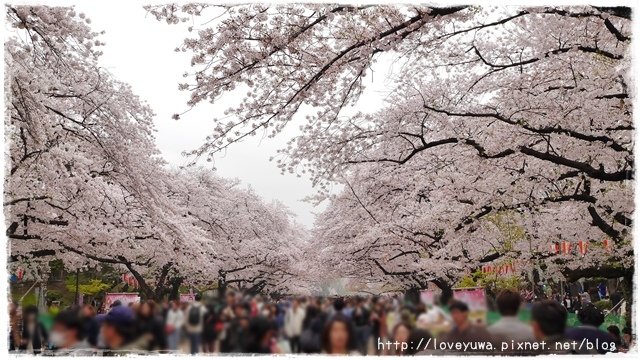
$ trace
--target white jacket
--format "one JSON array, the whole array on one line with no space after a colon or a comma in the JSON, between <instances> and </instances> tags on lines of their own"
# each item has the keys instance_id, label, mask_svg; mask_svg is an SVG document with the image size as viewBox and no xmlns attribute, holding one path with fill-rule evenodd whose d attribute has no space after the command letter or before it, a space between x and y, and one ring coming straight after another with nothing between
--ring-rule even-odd
<instances>
[{"instance_id":1,"label":"white jacket","mask_svg":"<svg viewBox=\"0 0 640 360\"><path fill-rule=\"evenodd\" d=\"M166 325L170 325L174 327L175 329L179 329L183 326L184 322L184 314L182 310L180 309L176 310L172 309L169 309L167 313L166 321Z\"/></svg>"},{"instance_id":2,"label":"white jacket","mask_svg":"<svg viewBox=\"0 0 640 360\"><path fill-rule=\"evenodd\" d=\"M285 315L284 324L284 328L285 334L289 337L300 336L302 332L302 326L306 313L305 309L299 306L295 311L292 307L288 309Z\"/></svg>"}]
</instances>

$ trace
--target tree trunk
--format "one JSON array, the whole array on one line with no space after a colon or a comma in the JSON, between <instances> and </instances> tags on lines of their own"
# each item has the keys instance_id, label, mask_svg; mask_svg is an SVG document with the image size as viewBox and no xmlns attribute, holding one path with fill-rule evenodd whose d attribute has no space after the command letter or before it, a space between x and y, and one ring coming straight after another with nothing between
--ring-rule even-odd
<instances>
[{"instance_id":1,"label":"tree trunk","mask_svg":"<svg viewBox=\"0 0 640 360\"><path fill-rule=\"evenodd\" d=\"M226 292L227 285L226 280L226 273L219 271L218 282L218 297L223 300Z\"/></svg>"},{"instance_id":2,"label":"tree trunk","mask_svg":"<svg viewBox=\"0 0 640 360\"><path fill-rule=\"evenodd\" d=\"M182 277L176 277L171 280L171 287L169 295L169 300L179 300L179 289L181 285L183 280Z\"/></svg>"},{"instance_id":3,"label":"tree trunk","mask_svg":"<svg viewBox=\"0 0 640 360\"><path fill-rule=\"evenodd\" d=\"M453 296L453 291L451 286L448 281L444 280L445 279L438 278L431 281L442 291L439 301L440 305L446 305Z\"/></svg>"},{"instance_id":4,"label":"tree trunk","mask_svg":"<svg viewBox=\"0 0 640 360\"><path fill-rule=\"evenodd\" d=\"M626 302L625 310L626 310L625 322L627 326L631 328L632 322L632 315L633 293L633 268L623 276L623 281L621 286L623 295Z\"/></svg>"}]
</instances>

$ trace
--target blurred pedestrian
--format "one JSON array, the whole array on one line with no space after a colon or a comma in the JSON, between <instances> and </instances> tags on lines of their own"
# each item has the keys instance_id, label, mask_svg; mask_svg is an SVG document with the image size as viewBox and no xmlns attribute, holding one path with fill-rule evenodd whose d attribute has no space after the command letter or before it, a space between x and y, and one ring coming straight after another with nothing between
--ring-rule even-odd
<instances>
[{"instance_id":1,"label":"blurred pedestrian","mask_svg":"<svg viewBox=\"0 0 640 360\"><path fill-rule=\"evenodd\" d=\"M371 324L374 343L377 343L379 338L383 342L387 341L386 316L384 310L384 304L379 300L373 307L371 314ZM381 347L375 346L375 355L381 355L382 351Z\"/></svg>"},{"instance_id":2,"label":"blurred pedestrian","mask_svg":"<svg viewBox=\"0 0 640 360\"><path fill-rule=\"evenodd\" d=\"M331 318L325 326L322 338L322 345L323 353L334 355L360 355L357 351L355 337L353 327L350 321L343 314L337 314Z\"/></svg>"},{"instance_id":3,"label":"blurred pedestrian","mask_svg":"<svg viewBox=\"0 0 640 360\"><path fill-rule=\"evenodd\" d=\"M352 320L354 324L355 332L356 336L357 348L360 353L366 355L367 353L367 349L371 332L371 316L369 311L366 307L364 301L361 297L357 297L355 301L355 306L352 313Z\"/></svg>"},{"instance_id":4,"label":"blurred pedestrian","mask_svg":"<svg viewBox=\"0 0 640 360\"><path fill-rule=\"evenodd\" d=\"M517 316L520 308L521 302L520 293L510 290L503 290L498 295L496 301L501 318L487 329L494 337L503 341L530 342L534 341L533 331L531 327L519 320Z\"/></svg>"},{"instance_id":5,"label":"blurred pedestrian","mask_svg":"<svg viewBox=\"0 0 640 360\"><path fill-rule=\"evenodd\" d=\"M150 339L147 350L151 351L162 350L166 350L166 338L164 332L164 325L160 313L157 311L155 302L149 300L142 303L141 304L138 310L137 317L137 323L139 330L139 334L143 335L147 335Z\"/></svg>"},{"instance_id":6,"label":"blurred pedestrian","mask_svg":"<svg viewBox=\"0 0 640 360\"><path fill-rule=\"evenodd\" d=\"M100 330L100 325L96 319L96 311L94 307L90 304L84 304L80 310L80 314L83 324L83 332L85 336L86 341L94 348L98 346L98 337Z\"/></svg>"},{"instance_id":7,"label":"blurred pedestrian","mask_svg":"<svg viewBox=\"0 0 640 360\"><path fill-rule=\"evenodd\" d=\"M39 313L38 308L34 305L30 305L24 308L22 316L22 330L20 340L20 350L26 351L27 353L34 354L39 354L44 348L47 343L48 335L46 330L38 318Z\"/></svg>"},{"instance_id":8,"label":"blurred pedestrian","mask_svg":"<svg viewBox=\"0 0 640 360\"><path fill-rule=\"evenodd\" d=\"M249 323L248 334L248 338L246 349L247 353L262 354L272 354L280 352L275 337L275 329L272 323L262 316L258 316L251 319Z\"/></svg>"},{"instance_id":9,"label":"blurred pedestrian","mask_svg":"<svg viewBox=\"0 0 640 360\"><path fill-rule=\"evenodd\" d=\"M57 356L89 356L95 353L91 346L84 338L84 324L82 319L77 311L70 310L66 310L58 313L55 318L49 337L49 344L54 349Z\"/></svg>"},{"instance_id":10,"label":"blurred pedestrian","mask_svg":"<svg viewBox=\"0 0 640 360\"><path fill-rule=\"evenodd\" d=\"M565 308L569 311L573 308L571 296L567 292L564 296L562 303Z\"/></svg>"},{"instance_id":11,"label":"blurred pedestrian","mask_svg":"<svg viewBox=\"0 0 640 360\"><path fill-rule=\"evenodd\" d=\"M146 334L140 337L137 332L135 314L131 308L127 306L115 306L107 313L102 322L101 331L102 339L107 349L106 355L144 354L149 345L150 340L150 336Z\"/></svg>"},{"instance_id":12,"label":"blurred pedestrian","mask_svg":"<svg viewBox=\"0 0 640 360\"><path fill-rule=\"evenodd\" d=\"M411 334L413 328L409 322L400 322L393 328L391 341L393 345L391 345L390 351L390 355L397 355L395 356L405 355L405 346L408 347Z\"/></svg>"},{"instance_id":13,"label":"blurred pedestrian","mask_svg":"<svg viewBox=\"0 0 640 360\"><path fill-rule=\"evenodd\" d=\"M202 339L204 317L207 313L207 309L201 302L201 295L196 293L195 299L187 308L186 313L185 311L186 318L184 326L186 334L188 335L190 343L190 354L197 354L200 350Z\"/></svg>"},{"instance_id":14,"label":"blurred pedestrian","mask_svg":"<svg viewBox=\"0 0 640 360\"><path fill-rule=\"evenodd\" d=\"M233 317L227 324L224 331L225 335L220 344L220 351L224 353L241 353L245 351L248 339L249 318L248 317L250 310L249 305L244 303L236 303L234 307Z\"/></svg>"},{"instance_id":15,"label":"blurred pedestrian","mask_svg":"<svg viewBox=\"0 0 640 360\"><path fill-rule=\"evenodd\" d=\"M478 344L483 343L494 343L494 339L484 326L475 324L472 323L469 318L469 308L467 304L457 300L452 300L449 307L454 326L452 330L443 336L442 342L453 344L460 343L473 343ZM480 353L486 350L479 349Z\"/></svg>"},{"instance_id":16,"label":"blurred pedestrian","mask_svg":"<svg viewBox=\"0 0 640 360\"><path fill-rule=\"evenodd\" d=\"M622 330L622 338L621 336L622 344L623 348L627 350L631 349L633 346L633 339L632 332L630 327L624 327Z\"/></svg>"},{"instance_id":17,"label":"blurred pedestrian","mask_svg":"<svg viewBox=\"0 0 640 360\"><path fill-rule=\"evenodd\" d=\"M18 349L21 344L21 319L20 315L18 311L18 306L13 302L9 302L9 325L10 329L9 338L9 351L13 351Z\"/></svg>"},{"instance_id":18,"label":"blurred pedestrian","mask_svg":"<svg viewBox=\"0 0 640 360\"><path fill-rule=\"evenodd\" d=\"M204 318L203 325L202 341L203 353L211 353L215 352L215 345L217 333L216 332L216 325L218 320L218 316L212 306L207 306L207 312Z\"/></svg>"},{"instance_id":19,"label":"blurred pedestrian","mask_svg":"<svg viewBox=\"0 0 640 360\"><path fill-rule=\"evenodd\" d=\"M165 332L167 336L167 341L168 349L173 352L177 351L178 349L184 323L184 314L180 306L180 302L177 300L172 301L169 309L167 312L165 324Z\"/></svg>"},{"instance_id":20,"label":"blurred pedestrian","mask_svg":"<svg viewBox=\"0 0 640 360\"><path fill-rule=\"evenodd\" d=\"M300 348L302 353L319 353L321 350L321 341L324 319L320 310L316 305L309 305L306 309L305 317L302 326L303 329L300 338Z\"/></svg>"},{"instance_id":21,"label":"blurred pedestrian","mask_svg":"<svg viewBox=\"0 0 640 360\"><path fill-rule=\"evenodd\" d=\"M599 326L603 324L605 318L603 313L592 303L586 303L578 313L578 319L582 325L566 330L566 334L569 339L581 342L584 340L588 341L592 344L598 344L596 351L601 354L603 354L611 351L611 347L603 345L615 343L615 339L608 333L599 329Z\"/></svg>"},{"instance_id":22,"label":"blurred pedestrian","mask_svg":"<svg viewBox=\"0 0 640 360\"><path fill-rule=\"evenodd\" d=\"M547 347L541 350L541 353L572 353L571 348L567 349L569 343L565 335L565 330L567 319L567 311L562 305L554 301L548 300L543 300L533 304L531 313L532 319L532 327L535 339L539 341L545 341Z\"/></svg>"},{"instance_id":23,"label":"blurred pedestrian","mask_svg":"<svg viewBox=\"0 0 640 360\"><path fill-rule=\"evenodd\" d=\"M305 310L300 304L299 299L295 298L292 301L290 308L286 312L284 322L285 335L286 335L290 343L291 351L294 353L300 353L300 336L302 332L302 326L305 316Z\"/></svg>"},{"instance_id":24,"label":"blurred pedestrian","mask_svg":"<svg viewBox=\"0 0 640 360\"><path fill-rule=\"evenodd\" d=\"M616 345L616 349L618 349L622 348L622 341L620 329L615 325L611 325L607 327L607 332L613 337L615 345Z\"/></svg>"}]
</instances>

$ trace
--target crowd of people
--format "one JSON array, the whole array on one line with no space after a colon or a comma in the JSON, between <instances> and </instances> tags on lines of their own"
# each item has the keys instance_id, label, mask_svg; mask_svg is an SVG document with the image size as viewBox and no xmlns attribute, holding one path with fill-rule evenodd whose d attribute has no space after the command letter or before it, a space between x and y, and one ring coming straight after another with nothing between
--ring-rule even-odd
<instances>
[{"instance_id":1,"label":"crowd of people","mask_svg":"<svg viewBox=\"0 0 640 360\"><path fill-rule=\"evenodd\" d=\"M604 323L604 314L593 305L583 306L578 313L579 327L566 328L568 312L562 301L552 299L533 302L531 309L531 321L524 322L517 317L522 307L522 296L517 292L506 290L497 295L496 302L501 318L488 327L471 316L468 304L452 299L442 306L407 303L397 296L333 298L305 297L274 300L261 296L248 296L229 291L221 301L203 302L199 294L192 302L167 301L158 304L152 301L124 304L117 301L102 313L97 313L91 305L66 308L55 315L52 325L48 328L39 321L38 308L31 306L20 309L13 303L10 309L10 350L35 354L74 355L92 355L160 353L312 353L366 355L406 355L451 353L455 352L493 354L596 353L627 351L632 345L631 329L611 326L605 331L598 329Z\"/></svg>"}]
</instances>

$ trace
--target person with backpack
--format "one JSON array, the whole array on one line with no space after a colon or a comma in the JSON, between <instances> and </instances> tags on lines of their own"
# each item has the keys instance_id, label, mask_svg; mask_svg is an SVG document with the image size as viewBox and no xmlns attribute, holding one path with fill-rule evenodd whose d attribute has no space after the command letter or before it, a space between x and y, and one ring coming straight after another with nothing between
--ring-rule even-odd
<instances>
[{"instance_id":1,"label":"person with backpack","mask_svg":"<svg viewBox=\"0 0 640 360\"><path fill-rule=\"evenodd\" d=\"M203 329L204 317L208 310L201 302L201 295L196 293L195 299L187 308L186 313L186 320L184 325L186 334L187 334L190 342L190 352L192 355L198 353L201 345Z\"/></svg>"}]
</instances>

